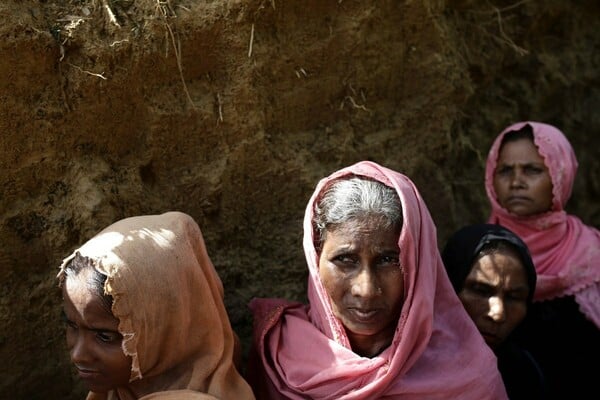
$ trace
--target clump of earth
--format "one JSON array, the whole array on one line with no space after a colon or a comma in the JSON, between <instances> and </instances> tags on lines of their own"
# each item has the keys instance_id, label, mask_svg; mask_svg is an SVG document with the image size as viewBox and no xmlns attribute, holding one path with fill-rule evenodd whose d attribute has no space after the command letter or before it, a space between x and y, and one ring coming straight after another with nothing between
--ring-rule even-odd
<instances>
[{"instance_id":1,"label":"clump of earth","mask_svg":"<svg viewBox=\"0 0 600 400\"><path fill-rule=\"evenodd\" d=\"M311 0L300 2L267 1L115 0L5 0L0 5L0 244L0 398L81 399L85 392L72 373L60 318L61 301L55 277L60 260L108 224L128 216L180 210L194 217L202 229L212 259L224 283L226 303L232 324L248 352L252 321L246 305L253 296L305 300L306 272L301 243L303 210L318 180L339 168L367 158L407 174L417 184L437 225L440 247L452 231L468 223L485 221L489 210L483 186L484 163L491 142L504 127L519 120L537 120L557 125L573 144L581 166L568 209L590 225L600 226L600 168L599 149L600 110L600 3L591 0L576 2L387 1Z\"/></svg>"}]
</instances>

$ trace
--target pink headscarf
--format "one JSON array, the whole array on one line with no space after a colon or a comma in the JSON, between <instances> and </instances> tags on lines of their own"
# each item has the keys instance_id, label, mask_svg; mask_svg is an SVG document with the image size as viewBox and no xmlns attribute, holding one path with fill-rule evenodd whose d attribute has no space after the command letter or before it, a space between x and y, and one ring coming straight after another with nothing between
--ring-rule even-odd
<instances>
[{"instance_id":1,"label":"pink headscarf","mask_svg":"<svg viewBox=\"0 0 600 400\"><path fill-rule=\"evenodd\" d=\"M381 398L406 399L506 399L506 393L496 366L496 359L460 303L445 273L437 247L435 227L425 204L413 183L406 176L371 162L361 162L336 172L319 182L306 210L304 222L304 248L309 270L308 295L310 306L273 299L254 299L251 304L255 321L254 340L256 363L250 370L249 380L257 393L257 398L282 399L374 399ZM312 223L314 205L323 189L332 181L351 174L372 178L396 190L402 204L403 226L398 242L405 278L405 299L391 346L373 358L362 357L353 352L344 328L332 311L330 300L319 277L317 252L313 244L314 235Z\"/></svg>"},{"instance_id":2,"label":"pink headscarf","mask_svg":"<svg viewBox=\"0 0 600 400\"><path fill-rule=\"evenodd\" d=\"M566 213L564 207L571 194L578 165L573 149L567 139L560 130L548 124L527 121L514 124L505 129L496 139L491 148L487 160L485 178L485 186L492 209L489 222L507 227L522 238L529 247L538 275L538 280L534 300L540 301L573 294L583 313L600 328L600 261L600 232L592 227L584 225L577 217ZM549 171L553 186L553 194L552 209L546 213L525 217L520 217L510 213L498 203L493 184L494 174L503 138L507 132L519 130L528 124L533 130L534 142Z\"/></svg>"}]
</instances>

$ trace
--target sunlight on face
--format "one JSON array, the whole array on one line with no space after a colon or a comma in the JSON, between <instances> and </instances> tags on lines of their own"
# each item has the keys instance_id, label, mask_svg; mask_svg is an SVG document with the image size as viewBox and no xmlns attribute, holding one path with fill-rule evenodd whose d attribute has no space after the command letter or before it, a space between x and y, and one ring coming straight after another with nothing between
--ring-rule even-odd
<instances>
[{"instance_id":1,"label":"sunlight on face","mask_svg":"<svg viewBox=\"0 0 600 400\"><path fill-rule=\"evenodd\" d=\"M93 272L92 268L85 268L75 276L69 276L65 279L62 290L63 296L63 309L65 317L67 343L72 361L76 368L79 376L90 390L96 392L106 392L117 387L126 385L129 381L131 370L131 358L125 355L121 347L122 337L118 330L119 319L115 318L97 293L92 292L89 282Z\"/></svg>"},{"instance_id":2,"label":"sunlight on face","mask_svg":"<svg viewBox=\"0 0 600 400\"><path fill-rule=\"evenodd\" d=\"M526 275L523 265L518 256L511 251L502 251L482 256L476 261L465 281L463 288L458 294L461 301L488 345L493 348L501 344L523 319L527 310L527 299L529 292Z\"/></svg>"},{"instance_id":3,"label":"sunlight on face","mask_svg":"<svg viewBox=\"0 0 600 400\"><path fill-rule=\"evenodd\" d=\"M331 300L333 312L345 327L355 352L362 355L373 356L391 343L403 303L404 291L404 280L399 258L398 240L400 232L398 228L380 229L380 218L365 217L361 219L348 221L327 232L320 256L319 265L320 278Z\"/></svg>"}]
</instances>

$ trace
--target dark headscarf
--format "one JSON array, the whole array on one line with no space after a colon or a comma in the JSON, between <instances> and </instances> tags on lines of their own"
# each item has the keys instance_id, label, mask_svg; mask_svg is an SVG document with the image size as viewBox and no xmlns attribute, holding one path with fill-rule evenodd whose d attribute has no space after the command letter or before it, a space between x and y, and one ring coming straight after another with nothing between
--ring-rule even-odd
<instances>
[{"instance_id":1,"label":"dark headscarf","mask_svg":"<svg viewBox=\"0 0 600 400\"><path fill-rule=\"evenodd\" d=\"M532 301L536 282L536 273L530 253L525 243L511 231L499 225L487 224L474 224L462 228L456 232L448 241L442 253L442 258L450 280L454 288L457 293L461 291L466 279L472 268L474 263L477 259L480 252L496 241L502 241L508 243L512 249L516 251L525 269L529 291L527 300L527 304L530 305Z\"/></svg>"}]
</instances>

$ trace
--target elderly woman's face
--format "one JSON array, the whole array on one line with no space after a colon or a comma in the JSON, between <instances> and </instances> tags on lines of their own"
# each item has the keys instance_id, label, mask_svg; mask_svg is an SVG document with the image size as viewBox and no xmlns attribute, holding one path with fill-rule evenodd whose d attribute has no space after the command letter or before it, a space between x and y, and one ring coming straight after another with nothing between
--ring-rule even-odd
<instances>
[{"instance_id":1,"label":"elderly woman's face","mask_svg":"<svg viewBox=\"0 0 600 400\"><path fill-rule=\"evenodd\" d=\"M370 352L378 353L391 343L403 303L404 293L404 281L398 245L400 230L394 227L382 230L380 217L366 217L338 225L332 230L327 230L319 261L319 271L322 282L330 298L334 314L343 323L355 352L362 355L371 356ZM354 343L366 343L371 350L355 348Z\"/></svg>"}]
</instances>

